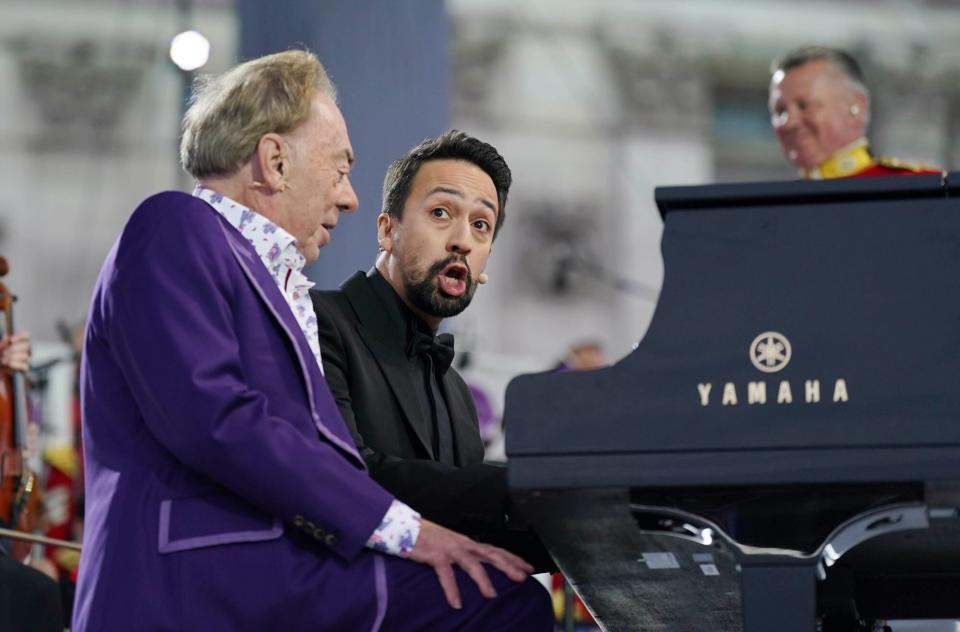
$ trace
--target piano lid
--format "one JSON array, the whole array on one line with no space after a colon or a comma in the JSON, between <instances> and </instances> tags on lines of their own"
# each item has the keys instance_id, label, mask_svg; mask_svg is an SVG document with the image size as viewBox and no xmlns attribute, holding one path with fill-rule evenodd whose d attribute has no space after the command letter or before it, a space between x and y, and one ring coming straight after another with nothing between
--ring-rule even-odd
<instances>
[{"instance_id":1,"label":"piano lid","mask_svg":"<svg viewBox=\"0 0 960 632\"><path fill-rule=\"evenodd\" d=\"M943 198L949 188L944 177L936 175L861 179L801 180L777 182L739 183L702 186L683 186L661 187L655 189L654 196L662 217L675 210L741 207L762 205L770 206L825 203L834 203L845 200L853 201L934 198ZM960 194L960 179L956 173L953 182L954 195Z\"/></svg>"},{"instance_id":2,"label":"piano lid","mask_svg":"<svg viewBox=\"0 0 960 632\"><path fill-rule=\"evenodd\" d=\"M659 188L655 196L665 219L662 247L665 270L663 289L648 332L636 349L613 367L593 372L520 376L508 386L505 414L511 485L521 488L933 480L960 479L960 197L960 172L942 179L937 176Z\"/></svg>"}]
</instances>

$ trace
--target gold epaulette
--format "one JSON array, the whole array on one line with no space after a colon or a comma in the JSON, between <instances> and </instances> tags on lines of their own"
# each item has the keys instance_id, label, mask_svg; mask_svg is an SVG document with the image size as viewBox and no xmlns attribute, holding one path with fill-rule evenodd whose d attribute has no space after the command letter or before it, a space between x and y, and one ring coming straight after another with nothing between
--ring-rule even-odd
<instances>
[{"instance_id":1,"label":"gold epaulette","mask_svg":"<svg viewBox=\"0 0 960 632\"><path fill-rule=\"evenodd\" d=\"M75 478L77 474L79 465L78 455L74 446L67 444L61 444L54 446L50 446L45 449L43 453L43 458L50 464L63 472L71 478Z\"/></svg>"},{"instance_id":2,"label":"gold epaulette","mask_svg":"<svg viewBox=\"0 0 960 632\"><path fill-rule=\"evenodd\" d=\"M877 163L881 166L894 169L907 170L914 172L918 172L932 170L938 170L936 167L922 163L916 162L905 161L895 158L887 156L881 156L877 158Z\"/></svg>"}]
</instances>

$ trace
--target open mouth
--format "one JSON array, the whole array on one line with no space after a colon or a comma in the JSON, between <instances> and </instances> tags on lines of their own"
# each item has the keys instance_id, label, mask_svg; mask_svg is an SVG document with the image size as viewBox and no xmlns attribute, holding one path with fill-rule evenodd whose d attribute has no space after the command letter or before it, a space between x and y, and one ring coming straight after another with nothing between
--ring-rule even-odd
<instances>
[{"instance_id":1,"label":"open mouth","mask_svg":"<svg viewBox=\"0 0 960 632\"><path fill-rule=\"evenodd\" d=\"M439 285L440 290L446 294L452 296L461 296L466 290L469 271L465 265L460 263L451 263L441 270L438 277Z\"/></svg>"}]
</instances>

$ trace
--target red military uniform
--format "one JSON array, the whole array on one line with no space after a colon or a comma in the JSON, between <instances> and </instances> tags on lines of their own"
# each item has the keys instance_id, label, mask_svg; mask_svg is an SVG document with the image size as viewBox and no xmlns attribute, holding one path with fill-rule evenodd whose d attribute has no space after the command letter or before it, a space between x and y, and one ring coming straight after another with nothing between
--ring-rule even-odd
<instances>
[{"instance_id":1,"label":"red military uniform","mask_svg":"<svg viewBox=\"0 0 960 632\"><path fill-rule=\"evenodd\" d=\"M944 175L941 170L934 169L921 164L910 163L887 157L879 157L873 165L849 177L868 177L904 175Z\"/></svg>"},{"instance_id":2,"label":"red military uniform","mask_svg":"<svg viewBox=\"0 0 960 632\"><path fill-rule=\"evenodd\" d=\"M802 171L804 179L826 179L856 177L876 177L910 175L942 175L943 172L921 164L910 163L887 157L874 157L865 139L854 144L839 151L829 159L814 169Z\"/></svg>"},{"instance_id":3,"label":"red military uniform","mask_svg":"<svg viewBox=\"0 0 960 632\"><path fill-rule=\"evenodd\" d=\"M46 525L45 536L65 540L78 540L78 509L82 494L82 473L80 456L74 445L63 445L49 448L44 453L44 458L48 468L43 499L45 509ZM61 579L76 583L79 560L79 551L55 547L47 547L46 555L58 568Z\"/></svg>"}]
</instances>

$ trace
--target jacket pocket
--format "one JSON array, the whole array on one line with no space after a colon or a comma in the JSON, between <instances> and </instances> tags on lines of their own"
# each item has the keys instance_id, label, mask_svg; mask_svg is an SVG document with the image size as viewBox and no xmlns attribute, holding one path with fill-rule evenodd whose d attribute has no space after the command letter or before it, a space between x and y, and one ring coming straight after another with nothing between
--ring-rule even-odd
<instances>
[{"instance_id":1,"label":"jacket pocket","mask_svg":"<svg viewBox=\"0 0 960 632\"><path fill-rule=\"evenodd\" d=\"M160 504L158 546L158 552L163 554L214 546L236 543L265 541L280 538L283 533L282 521L258 510L231 494L223 492L216 492L198 496L175 498L162 500Z\"/></svg>"}]
</instances>

